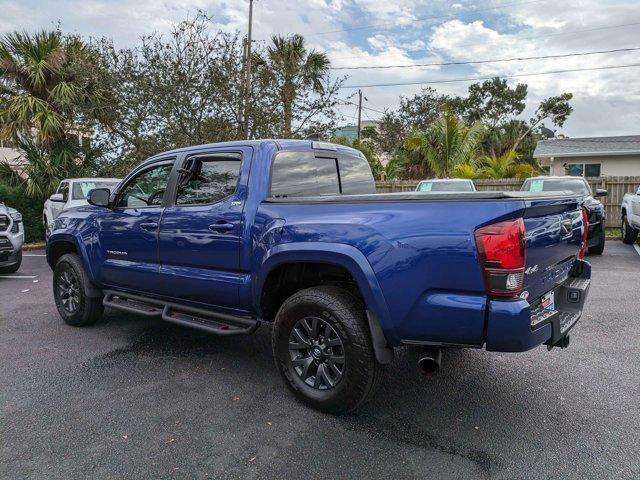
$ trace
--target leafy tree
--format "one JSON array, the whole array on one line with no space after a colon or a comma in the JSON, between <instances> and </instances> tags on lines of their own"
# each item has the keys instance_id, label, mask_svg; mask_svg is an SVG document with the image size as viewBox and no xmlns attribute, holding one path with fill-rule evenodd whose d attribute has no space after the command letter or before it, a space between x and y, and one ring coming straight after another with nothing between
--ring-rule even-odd
<instances>
[{"instance_id":1,"label":"leafy tree","mask_svg":"<svg viewBox=\"0 0 640 480\"><path fill-rule=\"evenodd\" d=\"M439 177L449 177L456 165L463 163L469 163L475 156L478 150L485 131L484 125L478 122L468 126L457 117L450 112L446 112L425 132L415 132L406 140L406 147L413 152L418 152L422 158L422 162L429 166Z\"/></svg>"},{"instance_id":2,"label":"leafy tree","mask_svg":"<svg viewBox=\"0 0 640 480\"><path fill-rule=\"evenodd\" d=\"M315 117L316 123L314 130L318 129L318 117L324 114L331 116L333 108L338 104L337 95L342 80L332 81L329 74L330 61L325 53L307 49L302 35L296 34L286 37L274 35L264 53L256 52L254 59L258 81L272 86L277 96L273 113L281 112L281 123L280 136L287 138L302 134Z\"/></svg>"},{"instance_id":3,"label":"leafy tree","mask_svg":"<svg viewBox=\"0 0 640 480\"><path fill-rule=\"evenodd\" d=\"M398 113L389 111L384 113L379 122L377 132L377 136L373 140L381 151L388 153L390 153L403 144L406 137L406 129Z\"/></svg>"},{"instance_id":4,"label":"leafy tree","mask_svg":"<svg viewBox=\"0 0 640 480\"><path fill-rule=\"evenodd\" d=\"M410 98L404 97L400 98L399 116L406 130L406 131L419 130L426 131L440 116L443 108L446 104L448 100L448 96L439 94L435 89L429 87L421 89L423 90L419 93Z\"/></svg>"},{"instance_id":5,"label":"leafy tree","mask_svg":"<svg viewBox=\"0 0 640 480\"><path fill-rule=\"evenodd\" d=\"M562 93L561 95L550 97L542 101L536 110L533 117L529 120L529 126L519 137L517 141L514 145L514 149L518 147L525 138L541 126L545 120L549 120L555 126L562 127L574 109L568 103L573 97L573 93Z\"/></svg>"},{"instance_id":6,"label":"leafy tree","mask_svg":"<svg viewBox=\"0 0 640 480\"><path fill-rule=\"evenodd\" d=\"M468 89L468 96L464 98L457 97L449 101L449 105L456 113L464 118L469 123L480 121L491 127L495 127L502 124L508 119L521 114L526 106L527 84L518 84L513 88L508 86L506 79L496 77L490 80L470 85Z\"/></svg>"},{"instance_id":7,"label":"leafy tree","mask_svg":"<svg viewBox=\"0 0 640 480\"><path fill-rule=\"evenodd\" d=\"M117 50L110 39L101 39L94 43L99 53L99 71L105 72L101 80L108 90L109 109L98 118L99 127L96 139L107 152L103 169L123 174L134 164L160 151L183 146L242 138L240 111L241 100L242 48L238 35L209 31L210 18L200 11L194 19L188 19L175 26L168 35L153 34L142 36L140 46Z\"/></svg>"}]
</instances>

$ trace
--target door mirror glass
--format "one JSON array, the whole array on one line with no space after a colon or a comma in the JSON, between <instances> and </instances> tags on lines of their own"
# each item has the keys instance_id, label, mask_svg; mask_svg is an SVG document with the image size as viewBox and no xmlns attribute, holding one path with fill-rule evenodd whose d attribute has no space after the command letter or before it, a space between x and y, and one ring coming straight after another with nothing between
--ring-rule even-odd
<instances>
[{"instance_id":1,"label":"door mirror glass","mask_svg":"<svg viewBox=\"0 0 640 480\"><path fill-rule=\"evenodd\" d=\"M109 205L110 190L107 188L97 188L89 191L87 198L88 203L95 206L104 207L108 207Z\"/></svg>"},{"instance_id":2,"label":"door mirror glass","mask_svg":"<svg viewBox=\"0 0 640 480\"><path fill-rule=\"evenodd\" d=\"M50 200L54 202L64 202L64 197L62 193L56 193L50 196Z\"/></svg>"},{"instance_id":3,"label":"door mirror glass","mask_svg":"<svg viewBox=\"0 0 640 480\"><path fill-rule=\"evenodd\" d=\"M596 189L594 197L602 197L607 196L608 193L606 189Z\"/></svg>"}]
</instances>

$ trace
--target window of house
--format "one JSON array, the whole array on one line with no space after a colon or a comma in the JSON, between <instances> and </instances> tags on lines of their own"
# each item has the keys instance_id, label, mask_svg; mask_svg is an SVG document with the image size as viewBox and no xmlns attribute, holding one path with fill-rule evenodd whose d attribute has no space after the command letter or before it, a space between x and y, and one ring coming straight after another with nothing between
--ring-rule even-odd
<instances>
[{"instance_id":1,"label":"window of house","mask_svg":"<svg viewBox=\"0 0 640 480\"><path fill-rule=\"evenodd\" d=\"M189 160L198 163L194 165L188 164L184 167L193 171L192 175L187 174L184 180L180 182L176 200L176 205L191 205L216 203L233 194L236 190L240 173L241 159L218 159L212 158L210 159L195 159Z\"/></svg>"},{"instance_id":2,"label":"window of house","mask_svg":"<svg viewBox=\"0 0 640 480\"><path fill-rule=\"evenodd\" d=\"M595 177L599 177L601 174L601 164L570 163L565 166L567 175L576 176Z\"/></svg>"}]
</instances>

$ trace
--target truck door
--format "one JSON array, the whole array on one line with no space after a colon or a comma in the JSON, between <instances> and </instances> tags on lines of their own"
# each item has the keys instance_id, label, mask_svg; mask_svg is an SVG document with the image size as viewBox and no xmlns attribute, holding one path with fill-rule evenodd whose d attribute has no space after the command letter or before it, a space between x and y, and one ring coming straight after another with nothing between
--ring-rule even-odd
<instances>
[{"instance_id":1,"label":"truck door","mask_svg":"<svg viewBox=\"0 0 640 480\"><path fill-rule=\"evenodd\" d=\"M243 216L251 158L251 148L240 148L232 151L215 150L186 156L182 161L174 198L164 211L159 234L159 250L161 281L163 293L180 301L191 301L219 306L237 308L240 288L245 276L239 269L240 262L239 258L242 239L249 236L243 236Z\"/></svg>"},{"instance_id":2,"label":"truck door","mask_svg":"<svg viewBox=\"0 0 640 480\"><path fill-rule=\"evenodd\" d=\"M98 243L94 250L99 257L95 262L98 270L97 276L104 285L142 292L156 292L158 288L159 273L158 254L158 232L163 210L163 203L175 159L170 159L144 167L127 180L117 194L111 211L98 217Z\"/></svg>"}]
</instances>

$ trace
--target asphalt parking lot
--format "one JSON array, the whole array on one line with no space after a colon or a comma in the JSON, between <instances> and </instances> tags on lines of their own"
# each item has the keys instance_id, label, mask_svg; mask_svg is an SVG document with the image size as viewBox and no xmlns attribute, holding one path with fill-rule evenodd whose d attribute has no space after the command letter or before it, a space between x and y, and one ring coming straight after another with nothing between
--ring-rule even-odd
<instances>
[{"instance_id":1,"label":"asphalt parking lot","mask_svg":"<svg viewBox=\"0 0 640 480\"><path fill-rule=\"evenodd\" d=\"M572 333L570 347L564 350L540 348L523 354L500 354L471 350L446 352L442 371L432 379L418 375L413 351L401 352L386 370L383 384L374 400L354 416L330 416L307 409L288 394L275 369L270 352L270 328L263 326L250 338L222 338L110 310L95 327L80 329L65 326L56 313L51 294L51 276L41 252L29 252L15 278L0 278L0 478L395 478L494 478L498 479L589 478L640 478L640 328L639 319L640 255L631 247L612 240L601 257L592 257L593 281L585 313Z\"/></svg>"}]
</instances>

